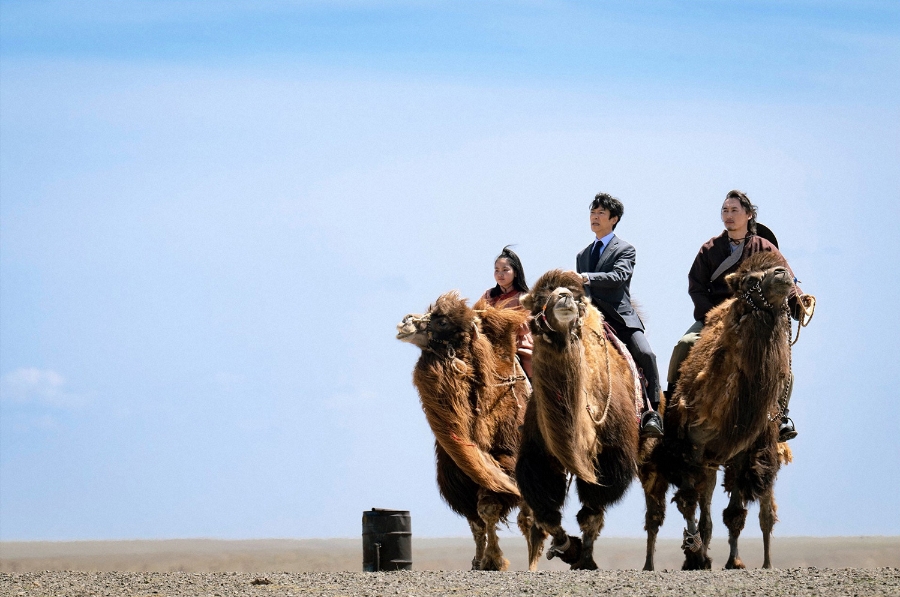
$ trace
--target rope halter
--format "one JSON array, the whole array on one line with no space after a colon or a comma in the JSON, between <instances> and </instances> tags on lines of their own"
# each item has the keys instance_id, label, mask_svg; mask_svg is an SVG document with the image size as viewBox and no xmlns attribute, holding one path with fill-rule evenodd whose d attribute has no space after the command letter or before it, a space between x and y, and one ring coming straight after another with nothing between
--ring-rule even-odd
<instances>
[{"instance_id":1,"label":"rope halter","mask_svg":"<svg viewBox=\"0 0 900 597\"><path fill-rule=\"evenodd\" d=\"M758 311L763 308L773 311L777 308L768 301L763 294L761 286L761 280L757 280L754 286L739 296L752 307L754 311ZM758 300L761 305L756 302ZM755 292L756 297L753 296Z\"/></svg>"}]
</instances>

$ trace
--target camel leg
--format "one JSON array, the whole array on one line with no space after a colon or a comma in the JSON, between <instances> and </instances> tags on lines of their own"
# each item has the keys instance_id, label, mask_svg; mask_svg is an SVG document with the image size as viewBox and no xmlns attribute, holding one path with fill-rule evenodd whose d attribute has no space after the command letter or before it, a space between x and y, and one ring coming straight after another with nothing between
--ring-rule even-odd
<instances>
[{"instance_id":1,"label":"camel leg","mask_svg":"<svg viewBox=\"0 0 900 597\"><path fill-rule=\"evenodd\" d=\"M746 505L739 488L735 487L731 491L730 500L728 505L723 513L723 520L729 531L729 543L730 551L729 558L725 566L726 569L742 569L746 568L739 556L738 547L738 542L739 536L744 526L747 514Z\"/></svg>"},{"instance_id":2,"label":"camel leg","mask_svg":"<svg viewBox=\"0 0 900 597\"><path fill-rule=\"evenodd\" d=\"M760 498L759 502L760 506L760 510L759 515L760 525L763 535L764 556L763 565L763 569L771 569L770 548L771 533L777 518L777 506L774 499L774 491L772 487L769 487Z\"/></svg>"},{"instance_id":3,"label":"camel leg","mask_svg":"<svg viewBox=\"0 0 900 597\"><path fill-rule=\"evenodd\" d=\"M642 476L645 495L646 510L645 517L645 529L647 533L647 543L645 564L643 570L648 571L654 571L654 558L656 542L659 529L664 522L666 505L665 500L668 484L662 476L654 472Z\"/></svg>"},{"instance_id":4,"label":"camel leg","mask_svg":"<svg viewBox=\"0 0 900 597\"><path fill-rule=\"evenodd\" d=\"M499 540L497 534L497 528L501 515L502 506L490 494L484 493L479 496L478 512L484 524L486 539L484 554L481 561L481 570L489 570L506 571L509 566L509 561L504 557L499 545Z\"/></svg>"},{"instance_id":5,"label":"camel leg","mask_svg":"<svg viewBox=\"0 0 900 597\"><path fill-rule=\"evenodd\" d=\"M698 527L702 544L701 556L703 557L705 569L711 569L711 559L708 555L709 546L711 541L712 527L711 505L712 497L715 488L718 468L706 468L704 477L698 489L700 517Z\"/></svg>"},{"instance_id":6,"label":"camel leg","mask_svg":"<svg viewBox=\"0 0 900 597\"><path fill-rule=\"evenodd\" d=\"M589 570L596 570L598 567L593 557L593 549L594 543L604 524L604 510L597 510L584 506L578 513L576 517L582 532L582 552L578 562L572 565L570 569Z\"/></svg>"},{"instance_id":7,"label":"camel leg","mask_svg":"<svg viewBox=\"0 0 900 597\"><path fill-rule=\"evenodd\" d=\"M483 521L479 520L469 520L470 528L475 542L476 548L475 556L472 561L472 570L481 570L481 563L484 556L486 537L484 525Z\"/></svg>"},{"instance_id":8,"label":"camel leg","mask_svg":"<svg viewBox=\"0 0 900 597\"><path fill-rule=\"evenodd\" d=\"M708 567L701 553L703 547L701 537L696 519L696 513L699 496L697 490L693 484L686 484L675 493L673 499L685 520L687 527L684 532L684 540L682 545L685 555L685 560L682 566L682 570L695 570L704 569Z\"/></svg>"},{"instance_id":9,"label":"camel leg","mask_svg":"<svg viewBox=\"0 0 900 597\"><path fill-rule=\"evenodd\" d=\"M618 502L623 496L632 482L636 472L633 459L624 451L616 448L607 448L595 460L595 471L602 482L598 484L588 483L579 478L576 481L576 487L579 498L583 506L576 517L582 532L582 552L578 562L572 565L572 569L598 569L593 557L593 548L596 538L603 527L605 510L607 506Z\"/></svg>"},{"instance_id":10,"label":"camel leg","mask_svg":"<svg viewBox=\"0 0 900 597\"><path fill-rule=\"evenodd\" d=\"M523 500L520 504L520 511L517 518L518 527L526 539L528 550L528 559L529 571L536 571L539 558L543 550L543 544L548 534L542 530L537 523L530 508Z\"/></svg>"},{"instance_id":11,"label":"camel leg","mask_svg":"<svg viewBox=\"0 0 900 597\"><path fill-rule=\"evenodd\" d=\"M559 461L548 452L533 417L533 411L527 411L516 468L516 480L525 501L532 510L535 520L541 531L553 537L552 543L547 552L547 560L559 556L565 563L574 564L581 558L581 538L568 536L561 525L562 517L561 511L565 501L567 489L566 475ZM536 560L528 564L536 568Z\"/></svg>"}]
</instances>

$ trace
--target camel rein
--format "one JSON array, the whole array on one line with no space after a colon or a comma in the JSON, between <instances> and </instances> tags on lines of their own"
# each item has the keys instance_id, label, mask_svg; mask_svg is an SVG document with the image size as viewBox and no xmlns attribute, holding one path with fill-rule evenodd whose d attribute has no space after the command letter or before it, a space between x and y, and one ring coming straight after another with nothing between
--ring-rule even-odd
<instances>
[{"instance_id":1,"label":"camel rein","mask_svg":"<svg viewBox=\"0 0 900 597\"><path fill-rule=\"evenodd\" d=\"M605 404L603 412L599 420L595 417L593 405L586 403L585 408L590 418L595 425L599 426L603 424L607 418L611 403L612 389L611 369L609 349L609 344L605 336L592 329L592 332L599 337L602 344L605 349L606 372L607 378L607 388ZM548 340L547 334L553 330L546 318L546 310L549 303L545 303L540 312L533 318L541 336ZM579 324L584 320L580 311L577 321ZM582 388L586 398L590 398L587 389ZM577 339L577 335L572 331L572 335Z\"/></svg>"},{"instance_id":2,"label":"camel rein","mask_svg":"<svg viewBox=\"0 0 900 597\"><path fill-rule=\"evenodd\" d=\"M808 326L812 319L816 308L816 299L814 295L808 294L800 294L797 298L797 302L800 308L800 314L798 320L798 326L795 338L790 343L791 346L795 345L799 339L801 329ZM775 311L776 307L767 301L762 291L761 285L761 281L757 281L755 285L739 296L755 311L766 309L770 311ZM787 298L785 298L784 309L789 318L789 311L787 307Z\"/></svg>"},{"instance_id":3,"label":"camel rein","mask_svg":"<svg viewBox=\"0 0 900 597\"><path fill-rule=\"evenodd\" d=\"M783 314L788 323L788 332L787 336L789 363L788 372L792 370L792 348L799 340L801 329L808 326L814 315L816 304L816 297L810 294L800 294L797 299L800 310L796 335L791 341L790 307L786 296L781 306L780 314ZM775 311L776 307L767 301L763 294L760 281L757 281L755 285L739 296L755 311L766 310ZM768 414L767 417L769 421L779 421L784 415L789 396L791 385L791 377L789 376L784 385L784 390L778 403L779 407L777 412Z\"/></svg>"},{"instance_id":4,"label":"camel rein","mask_svg":"<svg viewBox=\"0 0 900 597\"><path fill-rule=\"evenodd\" d=\"M793 341L790 340L791 332L789 326L788 335L788 346L789 366L788 370L792 372L792 347L797 343L802 328L808 326L815 312L816 301L815 296L808 294L803 294L798 297L798 302L801 310L798 322L797 334ZM775 421L779 420L783 417L789 396L791 385L790 377L786 382L782 396L779 402L779 409L777 413L768 415L769 421ZM785 298L782 310L790 327L790 309Z\"/></svg>"},{"instance_id":5,"label":"camel rein","mask_svg":"<svg viewBox=\"0 0 900 597\"><path fill-rule=\"evenodd\" d=\"M798 320L798 326L795 339L791 343L791 347L798 342L801 328L808 326L812 319L815 311L816 303L816 299L814 295L808 294L803 294L798 297L798 303L801 309L800 316Z\"/></svg>"},{"instance_id":6,"label":"camel rein","mask_svg":"<svg viewBox=\"0 0 900 597\"><path fill-rule=\"evenodd\" d=\"M592 421L598 426L602 425L607 417L611 402L612 388L611 367L610 363L609 344L605 336L592 329L592 332L599 337L605 349L607 382L607 387L606 403L601 417L598 421L594 416L592 405L587 404L586 409ZM584 390L587 398L587 389Z\"/></svg>"}]
</instances>

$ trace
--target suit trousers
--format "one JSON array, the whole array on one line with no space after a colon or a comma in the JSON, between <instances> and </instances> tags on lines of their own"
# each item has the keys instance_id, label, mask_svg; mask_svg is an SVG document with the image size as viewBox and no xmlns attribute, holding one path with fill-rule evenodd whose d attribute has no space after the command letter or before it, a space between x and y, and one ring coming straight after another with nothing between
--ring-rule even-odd
<instances>
[{"instance_id":1,"label":"suit trousers","mask_svg":"<svg viewBox=\"0 0 900 597\"><path fill-rule=\"evenodd\" d=\"M656 358L643 331L638 329L618 326L610 322L616 334L629 350L637 365L642 371L647 384L646 390L650 404L656 409L660 400L660 389Z\"/></svg>"}]
</instances>

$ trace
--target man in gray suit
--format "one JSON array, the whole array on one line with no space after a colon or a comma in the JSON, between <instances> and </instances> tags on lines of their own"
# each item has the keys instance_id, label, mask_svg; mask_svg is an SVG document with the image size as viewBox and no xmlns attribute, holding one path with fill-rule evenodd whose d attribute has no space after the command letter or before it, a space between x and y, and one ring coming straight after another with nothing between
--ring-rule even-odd
<instances>
[{"instance_id":1,"label":"man in gray suit","mask_svg":"<svg viewBox=\"0 0 900 597\"><path fill-rule=\"evenodd\" d=\"M613 232L624 212L624 207L618 199L606 193L598 193L590 206L590 223L596 239L577 255L576 270L585 282L585 291L621 340L628 348L647 383L645 404L650 403L641 417L641 436L646 437L661 437L663 433L663 422L658 413L660 390L655 356L644 334L644 327L630 300L630 286L636 255L634 247L616 236Z\"/></svg>"}]
</instances>

